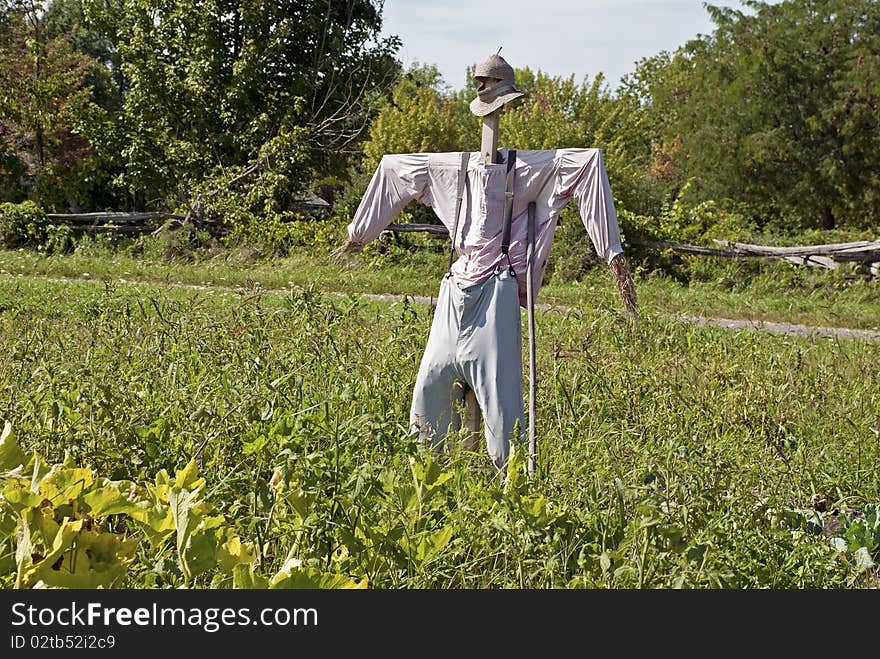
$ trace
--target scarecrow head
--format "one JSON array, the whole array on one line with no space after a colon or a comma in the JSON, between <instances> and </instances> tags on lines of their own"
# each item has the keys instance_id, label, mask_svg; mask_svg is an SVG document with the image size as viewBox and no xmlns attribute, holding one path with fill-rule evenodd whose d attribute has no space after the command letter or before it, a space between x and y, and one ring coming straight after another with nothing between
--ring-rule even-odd
<instances>
[{"instance_id":1,"label":"scarecrow head","mask_svg":"<svg viewBox=\"0 0 880 659\"><path fill-rule=\"evenodd\" d=\"M525 92L517 89L514 84L514 69L497 53L492 55L476 67L474 77L478 82L477 97L471 101L470 106L472 113L478 116L485 116L506 105L524 96Z\"/></svg>"}]
</instances>

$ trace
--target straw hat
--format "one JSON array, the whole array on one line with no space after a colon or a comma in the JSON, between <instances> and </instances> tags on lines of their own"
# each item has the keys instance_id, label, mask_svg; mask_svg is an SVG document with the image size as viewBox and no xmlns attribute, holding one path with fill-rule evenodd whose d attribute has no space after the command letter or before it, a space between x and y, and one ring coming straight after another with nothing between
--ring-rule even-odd
<instances>
[{"instance_id":1,"label":"straw hat","mask_svg":"<svg viewBox=\"0 0 880 659\"><path fill-rule=\"evenodd\" d=\"M470 109L472 113L478 116L488 115L504 105L524 96L525 92L517 89L514 85L514 69L497 53L492 55L475 68L474 78L480 82L477 92L477 97L470 102Z\"/></svg>"}]
</instances>

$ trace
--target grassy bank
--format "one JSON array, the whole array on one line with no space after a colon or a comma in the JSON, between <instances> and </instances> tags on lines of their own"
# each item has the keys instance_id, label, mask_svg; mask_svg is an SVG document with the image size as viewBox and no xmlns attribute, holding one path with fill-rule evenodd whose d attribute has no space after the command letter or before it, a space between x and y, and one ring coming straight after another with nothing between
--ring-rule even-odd
<instances>
[{"instance_id":1,"label":"grassy bank","mask_svg":"<svg viewBox=\"0 0 880 659\"><path fill-rule=\"evenodd\" d=\"M238 287L247 287L257 283L264 288L310 287L327 292L435 295L448 258L443 248L409 250L395 248L384 254L374 248L335 261L326 253L304 250L282 258L267 258L250 249L227 249L168 257L160 253L134 255L125 251L93 248L66 255L46 255L32 251L0 251L0 274L109 280L119 280ZM668 274L640 269L638 257L631 256L641 311L653 315L687 314L700 316L772 321L863 329L880 329L880 283L849 272L812 271L783 263L701 262L701 276L685 283ZM559 274L552 274L540 293L539 302L611 311L621 308L607 268L597 263L575 281L563 281Z\"/></svg>"}]
</instances>

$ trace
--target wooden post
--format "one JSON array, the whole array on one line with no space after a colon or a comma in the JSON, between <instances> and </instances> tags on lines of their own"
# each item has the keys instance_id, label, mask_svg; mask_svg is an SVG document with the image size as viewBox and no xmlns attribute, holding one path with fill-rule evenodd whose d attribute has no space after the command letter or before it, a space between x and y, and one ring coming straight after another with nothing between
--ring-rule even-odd
<instances>
[{"instance_id":1,"label":"wooden post","mask_svg":"<svg viewBox=\"0 0 880 659\"><path fill-rule=\"evenodd\" d=\"M482 131L480 163L489 164L497 162L498 139L501 108L481 118L482 119ZM465 443L465 449L475 452L479 447L482 422L482 415L474 393L470 387L466 386L464 399L465 407L465 413L464 426L470 431Z\"/></svg>"},{"instance_id":2,"label":"wooden post","mask_svg":"<svg viewBox=\"0 0 880 659\"><path fill-rule=\"evenodd\" d=\"M501 108L483 117L482 122L481 156L480 161L485 164L489 164L497 162L497 151L498 145L499 123Z\"/></svg>"}]
</instances>

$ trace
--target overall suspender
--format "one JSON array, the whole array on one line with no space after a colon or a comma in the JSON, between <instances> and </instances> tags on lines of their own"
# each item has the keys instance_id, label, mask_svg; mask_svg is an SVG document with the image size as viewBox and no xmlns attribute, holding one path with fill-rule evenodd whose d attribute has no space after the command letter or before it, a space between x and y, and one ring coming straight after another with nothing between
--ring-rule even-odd
<instances>
[{"instance_id":1,"label":"overall suspender","mask_svg":"<svg viewBox=\"0 0 880 659\"><path fill-rule=\"evenodd\" d=\"M506 174L506 188L503 212L504 213L501 246L502 256L507 258L510 275L517 276L510 261L509 253L512 219L515 172L516 150L508 150ZM455 246L466 178L470 153L464 151L461 155L461 165L458 175L458 182L455 217L451 236L452 240L449 258L449 268L451 268L455 254Z\"/></svg>"},{"instance_id":2,"label":"overall suspender","mask_svg":"<svg viewBox=\"0 0 880 659\"><path fill-rule=\"evenodd\" d=\"M455 217L451 238L452 242L449 258L449 268L451 268L455 254L455 245L457 234L458 226L462 203L467 173L467 168L470 156L470 152L463 152L461 155L461 164L458 176L458 182Z\"/></svg>"},{"instance_id":3,"label":"overall suspender","mask_svg":"<svg viewBox=\"0 0 880 659\"><path fill-rule=\"evenodd\" d=\"M504 208L504 221L502 235L502 245L501 243L502 256L507 258L509 271L512 276L516 276L510 260L509 253L512 219L514 187L515 172L516 150L508 150L507 166L506 173L506 188Z\"/></svg>"}]
</instances>

